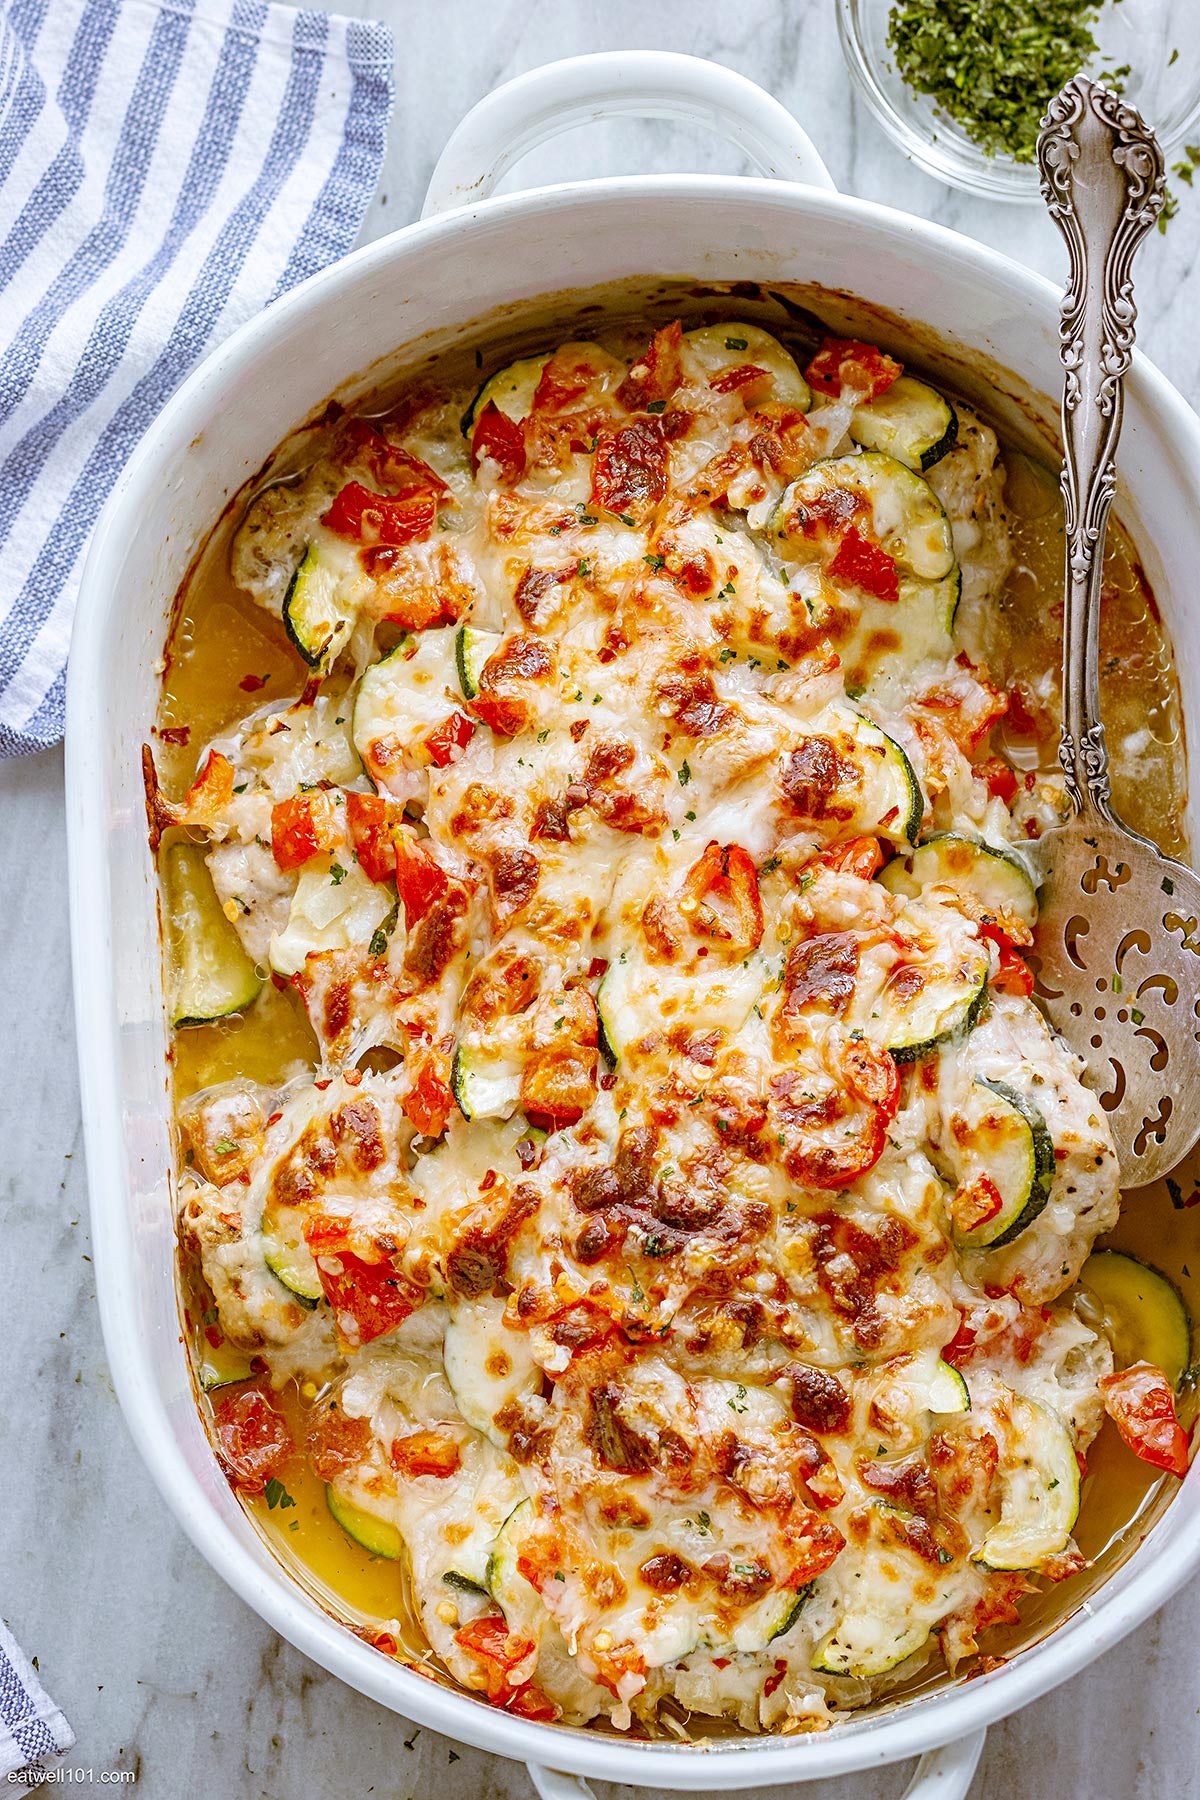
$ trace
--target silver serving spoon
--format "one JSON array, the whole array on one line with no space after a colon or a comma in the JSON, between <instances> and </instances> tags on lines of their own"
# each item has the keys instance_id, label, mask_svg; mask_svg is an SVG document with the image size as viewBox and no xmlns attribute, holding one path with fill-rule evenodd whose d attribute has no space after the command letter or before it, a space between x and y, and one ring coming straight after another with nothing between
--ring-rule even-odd
<instances>
[{"instance_id":1,"label":"silver serving spoon","mask_svg":"<svg viewBox=\"0 0 1200 1800\"><path fill-rule=\"evenodd\" d=\"M1143 1186L1172 1169L1200 1138L1200 878L1119 821L1111 805L1107 747L1099 714L1098 635L1104 535L1116 482L1114 457L1122 419L1124 375L1131 360L1136 315L1130 269L1135 251L1160 214L1165 196L1163 159L1155 137L1134 109L1083 76L1075 76L1050 105L1037 146L1043 196L1068 246L1071 268L1061 311L1061 354L1065 372L1062 412L1066 546L1062 732L1059 753L1075 815L1043 840L1045 874L1035 948L1036 992L1052 1024L1083 1059L1112 1129L1123 1187Z\"/></svg>"}]
</instances>

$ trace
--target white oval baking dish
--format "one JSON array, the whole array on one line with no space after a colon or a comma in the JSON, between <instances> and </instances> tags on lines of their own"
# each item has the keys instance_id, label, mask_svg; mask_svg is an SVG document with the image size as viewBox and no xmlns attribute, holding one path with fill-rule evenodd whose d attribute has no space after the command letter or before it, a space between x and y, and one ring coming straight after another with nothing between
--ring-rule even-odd
<instances>
[{"instance_id":1,"label":"white oval baking dish","mask_svg":"<svg viewBox=\"0 0 1200 1800\"><path fill-rule=\"evenodd\" d=\"M617 53L546 66L495 92L460 125L434 174L425 218L316 276L236 334L189 379L144 438L108 503L91 545L75 627L68 689L67 780L75 996L98 1293L112 1374L133 1437L162 1493L199 1550L251 1607L305 1653L366 1695L446 1735L527 1762L540 1793L562 1800L585 1793L584 1775L666 1790L723 1790L819 1780L925 1753L909 1794L962 1800L989 1724L1090 1663L1161 1604L1200 1564L1200 1478L1193 1473L1132 1557L1073 1616L999 1670L898 1703L814 1736L728 1740L701 1746L640 1742L524 1721L410 1673L332 1620L281 1567L239 1507L213 1457L196 1411L176 1310L169 1183L170 1139L155 877L147 841L137 752L155 717L159 664L174 594L211 523L286 435L336 391L353 392L359 372L415 343L451 345L471 321L512 318L540 296L650 277L809 283L855 296L889 320L888 333L965 383L990 366L1015 373L1012 412L1056 412L1058 295L1050 284L971 240L894 211L838 194L807 136L775 101L730 71L688 57ZM1174 639L1189 719L1200 718L1200 618L1183 607L1200 561L1200 421L1159 373L1139 357L1128 386L1120 509L1138 544ZM754 180L676 175L585 182L488 199L499 177L523 151L570 126L623 111L680 117L725 131L765 173Z\"/></svg>"}]
</instances>

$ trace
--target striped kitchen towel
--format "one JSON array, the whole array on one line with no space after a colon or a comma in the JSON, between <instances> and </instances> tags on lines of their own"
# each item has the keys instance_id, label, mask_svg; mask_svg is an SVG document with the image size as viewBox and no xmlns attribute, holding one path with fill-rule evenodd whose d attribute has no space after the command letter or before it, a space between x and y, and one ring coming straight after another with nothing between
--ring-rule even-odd
<instances>
[{"instance_id":1,"label":"striped kitchen towel","mask_svg":"<svg viewBox=\"0 0 1200 1800\"><path fill-rule=\"evenodd\" d=\"M75 1743L75 1736L64 1716L45 1693L33 1669L0 1620L0 1780L5 1786L33 1788L42 1782L53 1765Z\"/></svg>"},{"instance_id":2,"label":"striped kitchen towel","mask_svg":"<svg viewBox=\"0 0 1200 1800\"><path fill-rule=\"evenodd\" d=\"M386 26L252 0L0 0L0 756L36 751L60 739L63 730L66 657L74 599L90 530L132 448L174 389L209 348L262 307L351 248L380 173L392 100L392 38Z\"/></svg>"}]
</instances>

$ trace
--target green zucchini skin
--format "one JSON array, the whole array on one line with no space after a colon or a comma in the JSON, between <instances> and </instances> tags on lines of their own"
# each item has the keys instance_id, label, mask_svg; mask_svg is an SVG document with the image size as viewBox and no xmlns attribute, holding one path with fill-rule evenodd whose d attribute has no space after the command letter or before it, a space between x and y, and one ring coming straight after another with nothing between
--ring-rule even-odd
<instances>
[{"instance_id":1,"label":"green zucchini skin","mask_svg":"<svg viewBox=\"0 0 1200 1800\"><path fill-rule=\"evenodd\" d=\"M892 892L915 897L929 883L939 882L969 893L991 911L1012 913L1031 928L1037 921L1037 889L1025 866L1009 850L963 832L944 831L930 834L910 853L900 854L879 875L880 883Z\"/></svg>"},{"instance_id":2,"label":"green zucchini skin","mask_svg":"<svg viewBox=\"0 0 1200 1800\"><path fill-rule=\"evenodd\" d=\"M1013 1122L1021 1122L1018 1137L1025 1163L1016 1184L1010 1184L1000 1215L974 1231L954 1231L955 1242L960 1249L988 1251L1005 1247L1023 1233L1043 1211L1051 1194L1056 1168L1054 1144L1042 1114L1026 1096L1006 1082L977 1076L973 1088L981 1089L1006 1108ZM1002 1172L994 1151L990 1159L980 1156L978 1169L973 1169L974 1157L961 1174L984 1172L996 1176Z\"/></svg>"},{"instance_id":3,"label":"green zucchini skin","mask_svg":"<svg viewBox=\"0 0 1200 1800\"><path fill-rule=\"evenodd\" d=\"M404 1551L403 1539L397 1527L388 1521L377 1518L343 1498L332 1484L326 1486L326 1501L329 1512L347 1536L370 1554L389 1561L400 1561Z\"/></svg>"},{"instance_id":4,"label":"green zucchini skin","mask_svg":"<svg viewBox=\"0 0 1200 1800\"><path fill-rule=\"evenodd\" d=\"M333 663L351 636L357 616L356 611L339 604L335 596L340 577L321 557L311 543L306 549L290 581L283 600L282 617L287 636L305 663L313 669L326 669Z\"/></svg>"},{"instance_id":5,"label":"green zucchini skin","mask_svg":"<svg viewBox=\"0 0 1200 1800\"><path fill-rule=\"evenodd\" d=\"M912 376L901 375L879 398L856 409L851 419L850 434L864 449L888 453L914 472L922 473L931 468L953 449L958 439L959 418L952 404L941 393Z\"/></svg>"},{"instance_id":6,"label":"green zucchini skin","mask_svg":"<svg viewBox=\"0 0 1200 1800\"><path fill-rule=\"evenodd\" d=\"M949 1044L966 1036L979 1021L987 1002L987 971L984 965L980 971L978 983L964 995L961 1010L944 1029L929 1037L888 1042L887 1048L896 1062L901 1064L915 1062L940 1051Z\"/></svg>"},{"instance_id":7,"label":"green zucchini skin","mask_svg":"<svg viewBox=\"0 0 1200 1800\"><path fill-rule=\"evenodd\" d=\"M184 841L167 848L162 865L172 969L171 1020L176 1028L204 1025L244 1011L258 998L264 980L243 947L235 929L223 911L206 864L204 846Z\"/></svg>"},{"instance_id":8,"label":"green zucchini skin","mask_svg":"<svg viewBox=\"0 0 1200 1800\"><path fill-rule=\"evenodd\" d=\"M1119 1368L1145 1361L1161 1369L1177 1390L1191 1362L1194 1327L1188 1304L1178 1286L1159 1269L1124 1252L1108 1249L1091 1253L1080 1274L1079 1283L1099 1305L1103 1314L1102 1328L1109 1337Z\"/></svg>"}]
</instances>

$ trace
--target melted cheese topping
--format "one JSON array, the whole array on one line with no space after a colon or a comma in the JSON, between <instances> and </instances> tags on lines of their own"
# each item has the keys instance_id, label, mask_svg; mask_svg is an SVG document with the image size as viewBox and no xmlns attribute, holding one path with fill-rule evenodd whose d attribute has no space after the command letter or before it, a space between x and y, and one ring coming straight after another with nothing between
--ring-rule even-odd
<instances>
[{"instance_id":1,"label":"melted cheese topping","mask_svg":"<svg viewBox=\"0 0 1200 1800\"><path fill-rule=\"evenodd\" d=\"M302 1373L318 1383L309 1452L341 1501L399 1529L422 1629L453 1675L494 1703L538 1716L652 1721L664 1697L759 1728L864 1701L940 1643L953 1664L1038 1572L1067 1573L1074 1509L1056 1474L1094 1434L1108 1346L1056 1300L1116 1211L1116 1166L1105 1122L1019 980L1027 929L966 880L894 892L874 878L884 859L939 830L989 841L1033 889L987 739L1005 704L953 635L958 589L986 608L1008 561L996 438L968 414L928 483L898 461L857 451L850 416L872 398L844 361L840 393L812 393L780 343L742 324L562 348L489 380L462 435L463 393L422 395L368 427L346 423L307 473L256 498L234 544L234 576L310 650L335 613L345 646L290 705L256 711L223 739L180 816L210 832L213 881L248 950L303 992L324 1058L316 1077L271 1095L244 1083L194 1098L182 1118L195 1154L181 1213L231 1341L262 1353L274 1383ZM1017 1234L992 1248L955 1248L991 1203L987 1188L957 1189L954 1171L979 1081L1020 1090L1008 1179L1040 1194Z\"/></svg>"}]
</instances>

